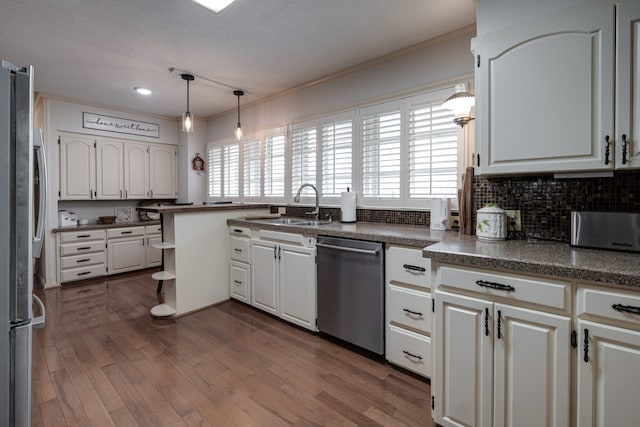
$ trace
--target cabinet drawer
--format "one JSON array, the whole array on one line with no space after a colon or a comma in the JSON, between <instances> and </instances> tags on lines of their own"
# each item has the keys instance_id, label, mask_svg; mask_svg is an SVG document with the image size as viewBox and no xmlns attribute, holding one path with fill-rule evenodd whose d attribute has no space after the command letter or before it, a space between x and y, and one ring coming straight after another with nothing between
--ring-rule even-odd
<instances>
[{"instance_id":1,"label":"cabinet drawer","mask_svg":"<svg viewBox=\"0 0 640 427\"><path fill-rule=\"evenodd\" d=\"M249 281L250 275L250 265L242 263L232 262L230 264L230 296L244 302L249 303L249 293L250 285Z\"/></svg>"},{"instance_id":2,"label":"cabinet drawer","mask_svg":"<svg viewBox=\"0 0 640 427\"><path fill-rule=\"evenodd\" d=\"M594 316L606 320L640 326L640 292L627 292L618 290L586 287L579 287L577 293L576 311L578 316Z\"/></svg>"},{"instance_id":3,"label":"cabinet drawer","mask_svg":"<svg viewBox=\"0 0 640 427\"><path fill-rule=\"evenodd\" d=\"M161 234L162 230L162 226L159 224L155 225L149 225L145 226L145 231L146 235L159 234Z\"/></svg>"},{"instance_id":4,"label":"cabinet drawer","mask_svg":"<svg viewBox=\"0 0 640 427\"><path fill-rule=\"evenodd\" d=\"M392 325L388 325L386 337L386 356L388 361L392 363L427 377L431 377L431 338Z\"/></svg>"},{"instance_id":5,"label":"cabinet drawer","mask_svg":"<svg viewBox=\"0 0 640 427\"><path fill-rule=\"evenodd\" d=\"M513 301L520 301L524 303L549 307L567 312L571 309L570 287L569 283L550 279L542 279L528 276L494 272L487 270L481 270L442 266L438 271L439 285L486 295L502 298Z\"/></svg>"},{"instance_id":6,"label":"cabinet drawer","mask_svg":"<svg viewBox=\"0 0 640 427\"><path fill-rule=\"evenodd\" d=\"M98 252L102 251L103 253L105 249L105 244L104 240L100 240L96 241L91 241L75 243L61 244L60 247L60 256L74 255L82 253Z\"/></svg>"},{"instance_id":7,"label":"cabinet drawer","mask_svg":"<svg viewBox=\"0 0 640 427\"><path fill-rule=\"evenodd\" d=\"M229 226L229 231L231 235L242 236L247 237L247 238L251 237L251 229L247 227Z\"/></svg>"},{"instance_id":8,"label":"cabinet drawer","mask_svg":"<svg viewBox=\"0 0 640 427\"><path fill-rule=\"evenodd\" d=\"M105 239L105 230L86 230L84 231L66 232L60 233L60 242L64 243L73 242L83 241Z\"/></svg>"},{"instance_id":9,"label":"cabinet drawer","mask_svg":"<svg viewBox=\"0 0 640 427\"><path fill-rule=\"evenodd\" d=\"M431 297L429 293L414 290L405 288L391 284L387 284L386 311L387 321L408 326L415 329L429 333L431 332Z\"/></svg>"},{"instance_id":10,"label":"cabinet drawer","mask_svg":"<svg viewBox=\"0 0 640 427\"><path fill-rule=\"evenodd\" d=\"M230 238L230 258L234 260L249 263L249 248L250 240L245 238L239 238L232 235Z\"/></svg>"},{"instance_id":11,"label":"cabinet drawer","mask_svg":"<svg viewBox=\"0 0 640 427\"><path fill-rule=\"evenodd\" d=\"M94 277L104 276L106 273L106 269L105 264L94 265L85 267L81 267L70 269L60 271L61 281L63 282L67 282L86 279Z\"/></svg>"},{"instance_id":12,"label":"cabinet drawer","mask_svg":"<svg viewBox=\"0 0 640 427\"><path fill-rule=\"evenodd\" d=\"M145 229L144 225L139 227L133 227L119 228L107 229L107 238L110 239L123 237L142 236L145 234Z\"/></svg>"},{"instance_id":13,"label":"cabinet drawer","mask_svg":"<svg viewBox=\"0 0 640 427\"><path fill-rule=\"evenodd\" d=\"M386 254L386 272L387 282L392 281L396 281L427 288L430 288L431 264L430 259L422 257L422 250L418 249L396 246L388 246Z\"/></svg>"},{"instance_id":14,"label":"cabinet drawer","mask_svg":"<svg viewBox=\"0 0 640 427\"><path fill-rule=\"evenodd\" d=\"M100 252L90 253L70 256L60 257L60 268L64 269L87 266L97 264L104 264L106 261L106 256L104 251Z\"/></svg>"}]
</instances>

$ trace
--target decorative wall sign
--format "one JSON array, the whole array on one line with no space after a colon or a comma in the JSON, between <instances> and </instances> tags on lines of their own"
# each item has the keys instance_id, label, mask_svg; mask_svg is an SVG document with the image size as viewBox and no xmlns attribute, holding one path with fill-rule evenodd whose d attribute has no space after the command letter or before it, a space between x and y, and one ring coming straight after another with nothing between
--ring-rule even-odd
<instances>
[{"instance_id":1,"label":"decorative wall sign","mask_svg":"<svg viewBox=\"0 0 640 427\"><path fill-rule=\"evenodd\" d=\"M136 135L157 138L159 138L159 124L150 123L146 122L114 117L106 115L86 112L83 112L83 128Z\"/></svg>"},{"instance_id":2,"label":"decorative wall sign","mask_svg":"<svg viewBox=\"0 0 640 427\"><path fill-rule=\"evenodd\" d=\"M131 222L133 219L133 208L129 207L116 207L115 210L116 218L116 223Z\"/></svg>"}]
</instances>

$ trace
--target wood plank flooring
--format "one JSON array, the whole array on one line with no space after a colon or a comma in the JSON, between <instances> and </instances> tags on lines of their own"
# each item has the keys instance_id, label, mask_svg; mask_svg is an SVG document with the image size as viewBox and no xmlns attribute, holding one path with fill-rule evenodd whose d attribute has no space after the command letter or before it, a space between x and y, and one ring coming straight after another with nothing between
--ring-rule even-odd
<instances>
[{"instance_id":1,"label":"wood plank flooring","mask_svg":"<svg viewBox=\"0 0 640 427\"><path fill-rule=\"evenodd\" d=\"M47 308L46 328L33 333L33 426L40 426L342 426L434 426L430 413L430 389L427 383L381 362L367 357L233 301L177 319L152 319L148 311L156 302L155 283L148 272L75 286L38 291Z\"/></svg>"}]
</instances>

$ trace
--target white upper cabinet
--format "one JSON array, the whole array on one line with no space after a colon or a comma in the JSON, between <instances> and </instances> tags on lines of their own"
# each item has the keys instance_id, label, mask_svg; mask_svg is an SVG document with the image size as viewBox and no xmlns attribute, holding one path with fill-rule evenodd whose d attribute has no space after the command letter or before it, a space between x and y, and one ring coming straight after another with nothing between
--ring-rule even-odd
<instances>
[{"instance_id":1,"label":"white upper cabinet","mask_svg":"<svg viewBox=\"0 0 640 427\"><path fill-rule=\"evenodd\" d=\"M172 199L177 198L177 147L173 145L152 144L108 138L97 138L87 135L60 133L59 141L60 200L94 200L147 199L151 198Z\"/></svg>"},{"instance_id":2,"label":"white upper cabinet","mask_svg":"<svg viewBox=\"0 0 640 427\"><path fill-rule=\"evenodd\" d=\"M96 142L96 169L97 199L123 199L123 144L121 141L106 139L98 139Z\"/></svg>"},{"instance_id":3,"label":"white upper cabinet","mask_svg":"<svg viewBox=\"0 0 640 427\"><path fill-rule=\"evenodd\" d=\"M177 173L176 169L177 157L177 148L173 146L151 145L149 149L150 185L150 198L177 198Z\"/></svg>"},{"instance_id":4,"label":"white upper cabinet","mask_svg":"<svg viewBox=\"0 0 640 427\"><path fill-rule=\"evenodd\" d=\"M614 82L615 60L614 44L615 30L615 6L608 0L595 0L560 12L498 34L489 35L473 40L476 57L476 93L478 99L476 133L477 155L475 161L482 174L502 174L597 170L609 170L614 168Z\"/></svg>"},{"instance_id":5,"label":"white upper cabinet","mask_svg":"<svg viewBox=\"0 0 640 427\"><path fill-rule=\"evenodd\" d=\"M616 43L617 66L616 71L616 149L615 164L617 169L640 168L640 3L636 0L629 0L618 4L616 20L617 24Z\"/></svg>"},{"instance_id":6,"label":"white upper cabinet","mask_svg":"<svg viewBox=\"0 0 640 427\"><path fill-rule=\"evenodd\" d=\"M149 145L142 143L127 143L124 147L124 181L125 199L145 199L149 197Z\"/></svg>"},{"instance_id":7,"label":"white upper cabinet","mask_svg":"<svg viewBox=\"0 0 640 427\"><path fill-rule=\"evenodd\" d=\"M96 186L96 172L95 139L85 135L60 135L58 141L59 141L60 181L60 191L59 198L62 200L89 200L95 198Z\"/></svg>"}]
</instances>

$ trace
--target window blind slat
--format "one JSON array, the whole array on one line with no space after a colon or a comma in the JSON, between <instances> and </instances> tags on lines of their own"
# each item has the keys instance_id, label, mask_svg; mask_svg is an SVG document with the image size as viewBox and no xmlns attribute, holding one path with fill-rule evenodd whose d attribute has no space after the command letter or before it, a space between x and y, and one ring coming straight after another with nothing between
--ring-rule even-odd
<instances>
[{"instance_id":1,"label":"window blind slat","mask_svg":"<svg viewBox=\"0 0 640 427\"><path fill-rule=\"evenodd\" d=\"M321 192L324 197L339 197L342 191L346 191L347 187L352 187L352 157L353 135L353 122L350 120L326 124L322 126L321 146L322 154L322 168L321 172L322 180Z\"/></svg>"},{"instance_id":2,"label":"window blind slat","mask_svg":"<svg viewBox=\"0 0 640 427\"><path fill-rule=\"evenodd\" d=\"M285 138L284 134L279 134L266 137L264 143L264 197L280 197L284 196L285 173Z\"/></svg>"}]
</instances>

